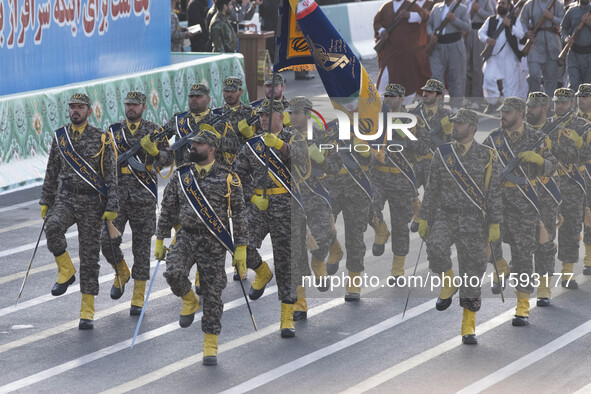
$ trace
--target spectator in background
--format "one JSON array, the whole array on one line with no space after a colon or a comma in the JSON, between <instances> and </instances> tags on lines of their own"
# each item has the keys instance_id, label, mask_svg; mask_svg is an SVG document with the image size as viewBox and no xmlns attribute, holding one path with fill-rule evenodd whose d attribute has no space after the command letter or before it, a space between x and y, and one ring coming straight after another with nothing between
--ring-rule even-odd
<instances>
[{"instance_id":1,"label":"spectator in background","mask_svg":"<svg viewBox=\"0 0 591 394\"><path fill-rule=\"evenodd\" d=\"M261 30L266 31L276 31L278 22L278 9L280 0L262 0L262 3L259 7L259 13L261 20ZM275 60L274 53L275 52L274 37L266 38L266 47L269 52L270 57L272 62Z\"/></svg>"},{"instance_id":2,"label":"spectator in background","mask_svg":"<svg viewBox=\"0 0 591 394\"><path fill-rule=\"evenodd\" d=\"M213 52L230 53L235 52L237 47L237 41L235 32L230 23L228 16L230 9L230 0L216 0L216 13L212 18L209 30L210 30L210 37L213 47Z\"/></svg>"},{"instance_id":3,"label":"spectator in background","mask_svg":"<svg viewBox=\"0 0 591 394\"><path fill-rule=\"evenodd\" d=\"M210 48L208 47L209 33L209 28L206 21L206 18L208 10L208 5L206 0L190 0L187 7L188 26L200 25L201 29L201 33L195 34L191 39L191 50L194 52L209 52Z\"/></svg>"},{"instance_id":4,"label":"spectator in background","mask_svg":"<svg viewBox=\"0 0 591 394\"><path fill-rule=\"evenodd\" d=\"M189 33L187 28L180 26L178 18L175 11L177 0L171 0L171 52L183 52L183 43L185 38L191 38L191 33Z\"/></svg>"},{"instance_id":5,"label":"spectator in background","mask_svg":"<svg viewBox=\"0 0 591 394\"><path fill-rule=\"evenodd\" d=\"M209 32L209 28L211 24L213 17L216 13L217 12L215 4L216 4L216 0L212 0L212 5L209 9L206 16L206 24L208 32L209 37L208 42L206 48L206 52L211 52L212 46L211 38Z\"/></svg>"},{"instance_id":6,"label":"spectator in background","mask_svg":"<svg viewBox=\"0 0 591 394\"><path fill-rule=\"evenodd\" d=\"M238 31L238 24L245 20L251 20L256 10L256 6L261 4L263 2L260 0L256 0L252 1L248 0L232 0L230 3L230 11L228 16L235 30Z\"/></svg>"}]
</instances>

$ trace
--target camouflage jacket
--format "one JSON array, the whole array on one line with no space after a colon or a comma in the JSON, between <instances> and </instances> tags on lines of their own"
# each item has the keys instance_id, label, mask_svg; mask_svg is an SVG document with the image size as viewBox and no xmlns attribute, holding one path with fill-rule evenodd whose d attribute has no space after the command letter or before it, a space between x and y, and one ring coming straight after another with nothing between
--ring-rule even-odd
<instances>
[{"instance_id":1,"label":"camouflage jacket","mask_svg":"<svg viewBox=\"0 0 591 394\"><path fill-rule=\"evenodd\" d=\"M499 174L500 163L494 150L474 141L463 157L458 153L457 155L466 171L478 186L486 198L488 209L487 223L502 223L503 205ZM419 215L420 219L431 221L448 210L461 209L473 210L477 209L471 201L464 193L449 173L437 150L431 162L429 182L426 187ZM462 215L462 223L468 230L473 220L480 223L483 219L482 212L476 212ZM492 166L491 176L487 190L485 190L485 180L488 166ZM469 215L473 218L463 218Z\"/></svg>"},{"instance_id":2,"label":"camouflage jacket","mask_svg":"<svg viewBox=\"0 0 591 394\"><path fill-rule=\"evenodd\" d=\"M235 32L227 17L218 12L213 17L209 26L210 36L213 46L213 52L230 53L236 52L237 45L237 41Z\"/></svg>"},{"instance_id":3,"label":"camouflage jacket","mask_svg":"<svg viewBox=\"0 0 591 394\"><path fill-rule=\"evenodd\" d=\"M434 135L446 143L453 141L451 137L451 131L447 134L443 128L442 120L445 124L452 112L444 108L441 104L435 113L430 117L428 116L427 111L422 103L409 112L417 117L417 129L423 129L422 133L417 132L417 135L422 135L423 132L429 139L430 143L429 145L430 149L434 151L437 146L436 144L432 142L429 136L431 131L434 131L439 128L439 130ZM425 157L418 154L418 153L414 156L419 160L426 159Z\"/></svg>"},{"instance_id":4,"label":"camouflage jacket","mask_svg":"<svg viewBox=\"0 0 591 394\"><path fill-rule=\"evenodd\" d=\"M171 52L183 52L183 44L185 37L185 32L181 31L181 28L179 22L178 17L174 11L171 14Z\"/></svg>"},{"instance_id":5,"label":"camouflage jacket","mask_svg":"<svg viewBox=\"0 0 591 394\"><path fill-rule=\"evenodd\" d=\"M242 146L247 139L239 132L238 122L244 119L247 119L256 114L255 110L249 105L245 105L244 103L240 102L239 106L235 109L233 111L227 119L227 122L230 123L233 129L237 135ZM221 110L222 114L233 109L226 104L225 103Z\"/></svg>"},{"instance_id":6,"label":"camouflage jacket","mask_svg":"<svg viewBox=\"0 0 591 394\"><path fill-rule=\"evenodd\" d=\"M188 163L183 166L191 166L191 171L197 181L204 196L228 231L230 231L229 222L230 212L232 220L232 232L235 245L247 245L248 237L248 227L244 197L240 181L232 170L226 166L215 162L208 173L202 178L197 171L193 163ZM165 188L161 212L157 227L157 238L162 239L170 237L170 231L172 227L178 224L180 219L181 228L191 232L202 231L208 231L205 226L192 207L184 193L178 176L179 168L174 173L170 182Z\"/></svg>"},{"instance_id":7,"label":"camouflage jacket","mask_svg":"<svg viewBox=\"0 0 591 394\"><path fill-rule=\"evenodd\" d=\"M157 170L170 166L174 161L174 154L170 149L166 136L163 141L156 143L160 153L155 157L150 155L141 147L136 155L142 163L148 166L150 177L158 184ZM151 194L136 178L133 174L119 171L118 182L118 192L121 199L129 199L135 202L153 201L154 199ZM160 126L148 120L142 119L140 125L133 135L127 126L127 121L123 119L120 123L129 146L131 147L140 141L144 136L158 131Z\"/></svg>"},{"instance_id":8,"label":"camouflage jacket","mask_svg":"<svg viewBox=\"0 0 591 394\"><path fill-rule=\"evenodd\" d=\"M589 134L589 130L591 130L591 123L585 119L576 115L573 115L570 120L564 123L563 127L567 129L575 132L581 137L585 140L587 139ZM578 159L568 162L564 162L560 157L560 161L564 164L571 163L576 163L582 165L587 161L591 159L591 149L588 143L584 143L583 147L578 150ZM555 117L551 119L555 119ZM566 133L562 133L566 135Z\"/></svg>"},{"instance_id":9,"label":"camouflage jacket","mask_svg":"<svg viewBox=\"0 0 591 394\"><path fill-rule=\"evenodd\" d=\"M249 201L255 193L254 189L274 188L278 187L269 176L264 164L255 156L247 145L244 145L237 157L234 167L243 184L245 200ZM282 140L287 148L287 156L280 151L273 149L274 152L288 169L292 172L292 166L296 164L302 165L308 161L308 152L305 140L296 132L289 128L283 128L277 137Z\"/></svg>"},{"instance_id":10,"label":"camouflage jacket","mask_svg":"<svg viewBox=\"0 0 591 394\"><path fill-rule=\"evenodd\" d=\"M580 151L576 146L571 134L575 130L569 130L568 127L564 128L562 127L547 135L550 142L551 150L552 155L561 163L567 165L572 163L576 163L579 161ZM555 118L551 118L546 121L549 123L553 123ZM536 130L538 131L548 123L546 123Z\"/></svg>"},{"instance_id":11,"label":"camouflage jacket","mask_svg":"<svg viewBox=\"0 0 591 394\"><path fill-rule=\"evenodd\" d=\"M117 192L117 172L114 146L107 133L88 123L78 140L74 140L70 124L67 125L67 132L72 142L72 146L79 156L89 164L104 182L107 188L107 199L105 211L117 212L119 206ZM58 188L58 182L62 180L62 184L81 190L91 191L92 189L72 168L64 159L59 150L56 139L54 138L49 154L45 178L42 189L40 204L50 206L54 205ZM69 195L75 202L78 196L74 195Z\"/></svg>"}]
</instances>

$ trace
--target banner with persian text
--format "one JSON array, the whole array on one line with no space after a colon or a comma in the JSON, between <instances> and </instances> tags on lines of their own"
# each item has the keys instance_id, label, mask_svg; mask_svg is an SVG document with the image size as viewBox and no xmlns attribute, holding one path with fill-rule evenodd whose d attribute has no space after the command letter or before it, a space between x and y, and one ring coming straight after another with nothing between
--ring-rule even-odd
<instances>
[{"instance_id":1,"label":"banner with persian text","mask_svg":"<svg viewBox=\"0 0 591 394\"><path fill-rule=\"evenodd\" d=\"M170 64L170 2L162 0L0 0L0 81L0 95L40 89L88 80L143 71Z\"/></svg>"}]
</instances>

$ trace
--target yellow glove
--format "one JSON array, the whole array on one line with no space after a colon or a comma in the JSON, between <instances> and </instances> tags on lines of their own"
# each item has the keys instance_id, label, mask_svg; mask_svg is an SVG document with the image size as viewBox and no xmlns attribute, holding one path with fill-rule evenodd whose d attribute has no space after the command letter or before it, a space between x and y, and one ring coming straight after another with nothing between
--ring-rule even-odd
<instances>
[{"instance_id":1,"label":"yellow glove","mask_svg":"<svg viewBox=\"0 0 591 394\"><path fill-rule=\"evenodd\" d=\"M363 145L367 146L368 145L356 137L355 136L353 141L355 147L362 145ZM366 158L370 156L370 151L363 151L364 148L362 148L358 151L355 152L359 153L362 157Z\"/></svg>"},{"instance_id":2,"label":"yellow glove","mask_svg":"<svg viewBox=\"0 0 591 394\"><path fill-rule=\"evenodd\" d=\"M275 135L271 133L266 133L263 135L263 139L266 146L279 150L283 147L284 143L284 142Z\"/></svg>"},{"instance_id":3,"label":"yellow glove","mask_svg":"<svg viewBox=\"0 0 591 394\"><path fill-rule=\"evenodd\" d=\"M200 125L199 130L205 130L211 132L217 136L219 140L223 136L211 125L203 123L203 124Z\"/></svg>"},{"instance_id":4,"label":"yellow glove","mask_svg":"<svg viewBox=\"0 0 591 394\"><path fill-rule=\"evenodd\" d=\"M269 200L266 198L261 197L263 196L253 195L251 199L251 202L256 205L259 210L264 211L268 209Z\"/></svg>"},{"instance_id":5,"label":"yellow glove","mask_svg":"<svg viewBox=\"0 0 591 394\"><path fill-rule=\"evenodd\" d=\"M440 123L445 134L449 135L452 131L453 126L451 122L449 120L447 116L443 118L442 118Z\"/></svg>"},{"instance_id":6,"label":"yellow glove","mask_svg":"<svg viewBox=\"0 0 591 394\"><path fill-rule=\"evenodd\" d=\"M518 157L524 161L527 162L536 164L540 166L543 165L544 161L543 157L537 153L533 151L526 151L519 153Z\"/></svg>"},{"instance_id":7,"label":"yellow glove","mask_svg":"<svg viewBox=\"0 0 591 394\"><path fill-rule=\"evenodd\" d=\"M489 224L489 229L487 242L496 242L500 237L500 225L497 223L493 223Z\"/></svg>"},{"instance_id":8,"label":"yellow glove","mask_svg":"<svg viewBox=\"0 0 591 394\"><path fill-rule=\"evenodd\" d=\"M239 131L243 136L247 138L251 138L254 134L254 128L253 126L249 126L246 120L247 119L243 119L238 122L238 127Z\"/></svg>"},{"instance_id":9,"label":"yellow glove","mask_svg":"<svg viewBox=\"0 0 591 394\"><path fill-rule=\"evenodd\" d=\"M140 140L140 142L142 147L146 152L152 156L157 156L159 153L159 151L156 143L151 141L150 139L150 135L149 134L145 136Z\"/></svg>"},{"instance_id":10,"label":"yellow glove","mask_svg":"<svg viewBox=\"0 0 591 394\"><path fill-rule=\"evenodd\" d=\"M156 259L161 260L165 259L166 255L166 253L168 249L164 247L162 239L157 239L156 241L154 255Z\"/></svg>"},{"instance_id":11,"label":"yellow glove","mask_svg":"<svg viewBox=\"0 0 591 394\"><path fill-rule=\"evenodd\" d=\"M308 147L308 151L310 158L310 159L319 164L323 163L325 159L324 152L320 151L318 147L314 142L313 144Z\"/></svg>"},{"instance_id":12,"label":"yellow glove","mask_svg":"<svg viewBox=\"0 0 591 394\"><path fill-rule=\"evenodd\" d=\"M240 245L235 247L235 251L233 257L232 265L236 268L240 276L243 277L247 269L246 263L247 251L247 245Z\"/></svg>"},{"instance_id":13,"label":"yellow glove","mask_svg":"<svg viewBox=\"0 0 591 394\"><path fill-rule=\"evenodd\" d=\"M45 219L46 215L48 211L48 206L46 205L41 205L41 213L42 219Z\"/></svg>"},{"instance_id":14,"label":"yellow glove","mask_svg":"<svg viewBox=\"0 0 591 394\"><path fill-rule=\"evenodd\" d=\"M418 232L421 238L426 239L428 239L430 230L428 224L426 220L420 219L418 221L419 225Z\"/></svg>"},{"instance_id":15,"label":"yellow glove","mask_svg":"<svg viewBox=\"0 0 591 394\"><path fill-rule=\"evenodd\" d=\"M581 136L575 131L574 130L570 130L570 136L573 140L575 143L575 144L579 149L582 148L583 144L583 140Z\"/></svg>"},{"instance_id":16,"label":"yellow glove","mask_svg":"<svg viewBox=\"0 0 591 394\"><path fill-rule=\"evenodd\" d=\"M105 211L102 216L102 220L107 220L111 221L115 219L118 215L117 212L107 211Z\"/></svg>"}]
</instances>

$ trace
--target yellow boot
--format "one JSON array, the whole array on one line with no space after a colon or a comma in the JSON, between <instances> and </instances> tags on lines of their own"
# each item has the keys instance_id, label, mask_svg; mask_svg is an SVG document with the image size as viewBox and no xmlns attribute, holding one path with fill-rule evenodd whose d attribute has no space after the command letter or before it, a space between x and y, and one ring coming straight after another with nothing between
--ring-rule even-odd
<instances>
[{"instance_id":1,"label":"yellow boot","mask_svg":"<svg viewBox=\"0 0 591 394\"><path fill-rule=\"evenodd\" d=\"M183 301L183 307L180 314L179 323L180 327L185 328L189 327L192 323L194 319L195 312L200 308L199 297L195 294L192 288L188 293L181 297Z\"/></svg>"},{"instance_id":2,"label":"yellow boot","mask_svg":"<svg viewBox=\"0 0 591 394\"><path fill-rule=\"evenodd\" d=\"M82 299L81 303L80 316L79 329L93 329L93 320L95 311L94 306L94 295L88 294L82 294Z\"/></svg>"},{"instance_id":3,"label":"yellow boot","mask_svg":"<svg viewBox=\"0 0 591 394\"><path fill-rule=\"evenodd\" d=\"M306 298L306 294L305 287L301 286L297 286L297 300L294 306L293 320L296 321L307 319L307 312L308 308Z\"/></svg>"},{"instance_id":4,"label":"yellow boot","mask_svg":"<svg viewBox=\"0 0 591 394\"><path fill-rule=\"evenodd\" d=\"M273 274L269 268L266 262L263 261L259 267L254 270L256 274L255 278L251 285L249 293L249 298L252 300L256 300L262 296L264 292L266 286L271 280L273 278Z\"/></svg>"},{"instance_id":5,"label":"yellow boot","mask_svg":"<svg viewBox=\"0 0 591 394\"><path fill-rule=\"evenodd\" d=\"M502 258L496 262L496 264L501 282L503 284L502 288L504 289L510 273L510 268L508 264L504 258ZM496 272L493 275L493 282L491 290L493 294L500 294L501 290L501 285L497 279Z\"/></svg>"},{"instance_id":6,"label":"yellow boot","mask_svg":"<svg viewBox=\"0 0 591 394\"><path fill-rule=\"evenodd\" d=\"M281 303L281 316L280 325L281 337L287 338L295 336L295 325L293 317L294 304Z\"/></svg>"},{"instance_id":7,"label":"yellow boot","mask_svg":"<svg viewBox=\"0 0 591 394\"><path fill-rule=\"evenodd\" d=\"M334 275L338 270L339 266L339 262L343 256L343 250L337 238L334 242L329 248L329 253L327 259L327 273L330 275Z\"/></svg>"},{"instance_id":8,"label":"yellow boot","mask_svg":"<svg viewBox=\"0 0 591 394\"><path fill-rule=\"evenodd\" d=\"M374 256L381 256L384 252L385 248L385 244L387 241L391 233L390 233L384 220L375 228L375 236L374 243L372 248L372 252Z\"/></svg>"},{"instance_id":9,"label":"yellow boot","mask_svg":"<svg viewBox=\"0 0 591 394\"><path fill-rule=\"evenodd\" d=\"M360 272L354 272L348 271L348 279L346 279L346 288L345 301L359 301L360 297L361 287L356 285L361 283Z\"/></svg>"},{"instance_id":10,"label":"yellow boot","mask_svg":"<svg viewBox=\"0 0 591 394\"><path fill-rule=\"evenodd\" d=\"M144 297L145 293L146 281L134 280L134 287L133 294L131 302L130 315L141 315L141 310L144 304Z\"/></svg>"},{"instance_id":11,"label":"yellow boot","mask_svg":"<svg viewBox=\"0 0 591 394\"><path fill-rule=\"evenodd\" d=\"M439 296L436 302L436 309L440 311L446 310L451 304L453 295L459 290L453 285L454 274L452 269L450 269L444 273L440 274L440 276L442 283Z\"/></svg>"},{"instance_id":12,"label":"yellow boot","mask_svg":"<svg viewBox=\"0 0 591 394\"><path fill-rule=\"evenodd\" d=\"M524 292L517 291L516 294L517 298L517 302L516 313L512 323L513 326L525 326L529 324L528 317L529 319L529 311L530 307L529 302L529 294Z\"/></svg>"},{"instance_id":13,"label":"yellow boot","mask_svg":"<svg viewBox=\"0 0 591 394\"><path fill-rule=\"evenodd\" d=\"M206 333L204 333L203 350L203 365L212 366L217 364L218 340L218 335Z\"/></svg>"},{"instance_id":14,"label":"yellow boot","mask_svg":"<svg viewBox=\"0 0 591 394\"><path fill-rule=\"evenodd\" d=\"M551 277L547 274L540 277L540 283L537 289L537 306L550 306L551 293L550 282Z\"/></svg>"},{"instance_id":15,"label":"yellow boot","mask_svg":"<svg viewBox=\"0 0 591 394\"><path fill-rule=\"evenodd\" d=\"M388 285L391 287L395 286L399 277L404 275L404 267L406 256L402 256L394 255L393 258L391 270L391 275L388 279Z\"/></svg>"},{"instance_id":16,"label":"yellow boot","mask_svg":"<svg viewBox=\"0 0 591 394\"><path fill-rule=\"evenodd\" d=\"M476 312L471 311L465 308L463 310L463 318L461 328L462 342L465 344L478 344L477 338L475 332L475 318Z\"/></svg>"},{"instance_id":17,"label":"yellow boot","mask_svg":"<svg viewBox=\"0 0 591 394\"><path fill-rule=\"evenodd\" d=\"M317 260L313 255L311 258L311 267L313 272L315 276L315 285L320 292L326 292L329 288L327 277L327 266L325 262L321 260Z\"/></svg>"},{"instance_id":18,"label":"yellow boot","mask_svg":"<svg viewBox=\"0 0 591 394\"><path fill-rule=\"evenodd\" d=\"M65 293L69 285L75 282L75 275L76 271L74 267L67 251L62 254L55 257L55 259L58 269L58 273L57 280L52 289L51 292L52 295L57 296L61 295Z\"/></svg>"},{"instance_id":19,"label":"yellow boot","mask_svg":"<svg viewBox=\"0 0 591 394\"><path fill-rule=\"evenodd\" d=\"M418 232L419 226L418 212L419 212L421 207L421 203L420 199L416 198L413 202L413 208L414 212L413 217L410 228L410 231L414 233Z\"/></svg>"},{"instance_id":20,"label":"yellow boot","mask_svg":"<svg viewBox=\"0 0 591 394\"><path fill-rule=\"evenodd\" d=\"M587 244L584 244L585 250L584 265L583 274L586 275L591 275L591 245Z\"/></svg>"},{"instance_id":21,"label":"yellow boot","mask_svg":"<svg viewBox=\"0 0 591 394\"><path fill-rule=\"evenodd\" d=\"M563 267L561 272L562 274L562 282L561 284L563 288L566 288L574 290L574 289L578 289L578 284L576 281L573 273L574 263L563 263Z\"/></svg>"},{"instance_id":22,"label":"yellow boot","mask_svg":"<svg viewBox=\"0 0 591 394\"><path fill-rule=\"evenodd\" d=\"M197 295L201 295L200 281L199 276L199 272L200 271L196 270L195 279L195 283L194 281L195 287L195 291Z\"/></svg>"},{"instance_id":23,"label":"yellow boot","mask_svg":"<svg viewBox=\"0 0 591 394\"><path fill-rule=\"evenodd\" d=\"M115 276L114 282L111 289L110 293L110 297L115 300L120 298L124 292L125 284L129 281L130 277L130 271L124 259L117 264L117 270ZM117 272L120 276L118 278ZM121 283L121 289L119 286Z\"/></svg>"}]
</instances>

